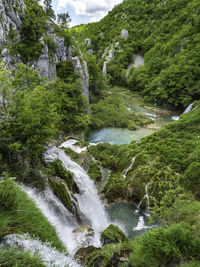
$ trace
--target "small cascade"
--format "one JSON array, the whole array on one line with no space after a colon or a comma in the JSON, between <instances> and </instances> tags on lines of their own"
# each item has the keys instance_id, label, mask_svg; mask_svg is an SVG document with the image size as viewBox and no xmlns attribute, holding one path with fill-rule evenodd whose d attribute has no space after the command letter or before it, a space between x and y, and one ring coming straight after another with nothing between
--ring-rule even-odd
<instances>
[{"instance_id":1,"label":"small cascade","mask_svg":"<svg viewBox=\"0 0 200 267\"><path fill-rule=\"evenodd\" d=\"M152 183L147 183L145 186L145 194L137 207L136 211L134 212L138 213L140 209L142 203L145 198L146 200L146 204L145 215L146 217L150 217L149 208L149 204L150 204L148 192L148 186Z\"/></svg>"},{"instance_id":2,"label":"small cascade","mask_svg":"<svg viewBox=\"0 0 200 267\"><path fill-rule=\"evenodd\" d=\"M146 229L150 229L156 226L147 226L145 225L145 221L143 216L140 216L138 222L137 226L133 228L133 231L140 231Z\"/></svg>"},{"instance_id":3,"label":"small cascade","mask_svg":"<svg viewBox=\"0 0 200 267\"><path fill-rule=\"evenodd\" d=\"M80 194L75 194L78 204L78 206L83 215L88 219L95 234L91 245L100 246L100 234L104 229L108 227L109 223L105 209L103 204L100 199L96 188L93 182L88 175L83 169L83 168L73 161L66 155L62 149L61 149L54 146L49 148L45 154L45 158L47 162L51 162L59 158L62 162L63 166L74 174L74 179L80 190ZM64 146L62 143L60 147ZM74 228L73 224L71 228Z\"/></svg>"},{"instance_id":4,"label":"small cascade","mask_svg":"<svg viewBox=\"0 0 200 267\"><path fill-rule=\"evenodd\" d=\"M61 253L54 248L52 248L50 243L40 243L42 242L37 239L35 239L31 238L28 234L18 235L20 234L11 234L7 236L6 236L3 241L3 246L15 247L19 247L26 251L30 251L31 255L37 255L43 261L46 266L51 267L62 267L66 266L73 267L79 267L81 266L63 253Z\"/></svg>"},{"instance_id":5,"label":"small cascade","mask_svg":"<svg viewBox=\"0 0 200 267\"><path fill-rule=\"evenodd\" d=\"M185 110L183 113L184 114L185 114L192 110L194 105L193 104L192 102Z\"/></svg>"},{"instance_id":6,"label":"small cascade","mask_svg":"<svg viewBox=\"0 0 200 267\"><path fill-rule=\"evenodd\" d=\"M130 165L125 171L124 175L123 173L123 178L127 178L126 177L129 171L132 167L135 161L135 157L134 156Z\"/></svg>"},{"instance_id":7,"label":"small cascade","mask_svg":"<svg viewBox=\"0 0 200 267\"><path fill-rule=\"evenodd\" d=\"M87 147L80 148L82 147L75 145L78 141L74 139L69 139L63 143L62 144L60 147L69 148L75 152L78 153L80 153L87 150Z\"/></svg>"}]
</instances>

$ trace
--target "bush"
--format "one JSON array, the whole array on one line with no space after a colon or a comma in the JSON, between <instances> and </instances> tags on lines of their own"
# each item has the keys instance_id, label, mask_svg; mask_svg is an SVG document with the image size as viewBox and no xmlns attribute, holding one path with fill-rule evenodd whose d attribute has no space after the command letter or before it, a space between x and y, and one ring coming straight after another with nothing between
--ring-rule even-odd
<instances>
[{"instance_id":1,"label":"bush","mask_svg":"<svg viewBox=\"0 0 200 267\"><path fill-rule=\"evenodd\" d=\"M9 175L5 174L4 173L4 177L0 179L0 210L3 211L7 212L8 211L13 211L13 212L17 211L18 205L18 200L17 195L18 187L14 184L13 179L15 179L7 176Z\"/></svg>"}]
</instances>

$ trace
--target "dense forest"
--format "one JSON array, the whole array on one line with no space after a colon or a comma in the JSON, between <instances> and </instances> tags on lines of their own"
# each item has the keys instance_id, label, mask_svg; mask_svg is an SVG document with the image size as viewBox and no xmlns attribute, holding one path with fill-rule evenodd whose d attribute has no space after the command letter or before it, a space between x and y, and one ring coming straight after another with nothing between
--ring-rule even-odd
<instances>
[{"instance_id":1,"label":"dense forest","mask_svg":"<svg viewBox=\"0 0 200 267\"><path fill-rule=\"evenodd\" d=\"M43 9L37 0L20 0L2 1L1 5L9 21L0 44L1 57L0 70L0 266L72 266L117 267L121 266L150 267L170 266L193 267L200 267L200 101L200 9L198 0L125 0L111 11L99 22L68 28L70 18L68 13L60 14L56 23L51 0L46 0ZM77 248L76 254L69 249L58 230L59 219L53 223L40 207L46 202L40 197L48 195L49 214L54 210L53 216L61 217L63 230L67 226L73 228L72 232L75 237L82 226L83 233L87 227L87 234L80 238L88 240L96 233L93 226L94 214L87 218L87 205L92 204L93 200L85 201L85 191L88 186L91 197L98 198L99 215L102 207L96 188L105 182L100 196L103 203L130 203L142 213L147 212L148 227L145 232L133 239L128 237L118 226L112 224L97 233L100 243L98 247L88 241ZM130 93L132 97L138 96L142 98L143 106L160 111L182 113L185 107L192 103L190 112L180 115L179 120L167 123L152 134L128 144L119 145L107 143L90 144L87 139L88 132L108 127L121 128L132 130L144 129L155 122L147 114L138 113L127 108L123 96ZM45 251L47 258L42 258L38 246L34 253L18 241L17 246L12 245L11 239L15 239L20 234L26 241L35 242ZM48 62L48 78L40 71L44 57ZM70 141L72 136L77 146L59 147L63 141ZM15 28L10 13L20 19L20 26ZM109 171L108 179L104 181L102 167ZM5 19L2 14L0 22L3 30ZM46 160L49 149L53 160ZM135 64L137 56L141 61L139 65ZM73 255L80 265L73 260ZM80 206L79 198L84 205ZM74 240L67 236L73 244Z\"/></svg>"},{"instance_id":2,"label":"dense forest","mask_svg":"<svg viewBox=\"0 0 200 267\"><path fill-rule=\"evenodd\" d=\"M135 1L127 0L117 6L103 19L99 22L75 27L72 31L80 42L80 46L84 46L84 38L91 38L91 44L85 48L86 50L93 49L96 61L102 70L103 68L103 63L110 48L114 45L114 56L107 64L107 77L110 84L114 85L127 86L131 90L136 91L142 94L146 102L170 107L183 108L199 97L199 58L200 52L199 37L200 39L199 30L200 21L199 12L199 2L195 0L190 1L186 0L169 0L165 1L155 0L150 1L142 0ZM126 76L128 66L133 63L136 53L144 56L144 65L137 68L131 68ZM122 29L128 31L128 36L124 39L121 34ZM90 62L92 57L89 54Z\"/></svg>"}]
</instances>

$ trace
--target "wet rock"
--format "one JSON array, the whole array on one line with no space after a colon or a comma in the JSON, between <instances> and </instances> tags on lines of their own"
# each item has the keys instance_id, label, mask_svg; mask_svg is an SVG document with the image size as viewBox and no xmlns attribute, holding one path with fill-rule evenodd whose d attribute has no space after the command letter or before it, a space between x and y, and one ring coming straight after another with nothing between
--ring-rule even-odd
<instances>
[{"instance_id":1,"label":"wet rock","mask_svg":"<svg viewBox=\"0 0 200 267\"><path fill-rule=\"evenodd\" d=\"M96 250L97 250L99 249L93 246L91 246L84 248L80 248L76 253L74 257L76 261L83 265L84 264L86 263L88 255L95 251Z\"/></svg>"}]
</instances>

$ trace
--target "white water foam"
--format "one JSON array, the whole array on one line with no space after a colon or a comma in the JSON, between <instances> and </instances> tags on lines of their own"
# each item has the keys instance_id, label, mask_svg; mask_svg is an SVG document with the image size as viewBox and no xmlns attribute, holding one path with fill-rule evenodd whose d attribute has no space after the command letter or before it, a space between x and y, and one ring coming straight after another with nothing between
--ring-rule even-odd
<instances>
[{"instance_id":1,"label":"white water foam","mask_svg":"<svg viewBox=\"0 0 200 267\"><path fill-rule=\"evenodd\" d=\"M150 229L156 226L147 226L145 225L145 221L143 216L140 216L138 222L137 226L133 228L133 231L140 231L146 229Z\"/></svg>"},{"instance_id":2,"label":"white water foam","mask_svg":"<svg viewBox=\"0 0 200 267\"><path fill-rule=\"evenodd\" d=\"M127 174L132 167L135 161L135 157L133 157L132 161L129 167L126 169L124 175L123 173L123 178L126 178Z\"/></svg>"},{"instance_id":3,"label":"white water foam","mask_svg":"<svg viewBox=\"0 0 200 267\"><path fill-rule=\"evenodd\" d=\"M81 266L63 253L61 253L54 248L52 248L50 243L43 243L37 239L35 239L31 238L28 234L19 235L13 234L9 234L11 235L6 236L3 242L4 247L5 246L14 247L19 247L26 251L30 251L31 255L36 255L40 258L41 258L45 265L49 267L62 267L66 266L73 267L79 267Z\"/></svg>"},{"instance_id":4,"label":"white water foam","mask_svg":"<svg viewBox=\"0 0 200 267\"><path fill-rule=\"evenodd\" d=\"M75 152L78 153L80 153L87 150L87 147L85 147L81 148L80 146L76 145L75 145L78 141L74 139L68 139L67 141L63 142L60 146L60 147L69 148Z\"/></svg>"},{"instance_id":5,"label":"white water foam","mask_svg":"<svg viewBox=\"0 0 200 267\"><path fill-rule=\"evenodd\" d=\"M98 193L93 182L88 175L81 166L74 162L66 155L62 149L54 147L49 148L45 154L45 160L51 162L56 159L61 159L63 166L74 174L74 179L78 186L81 193L75 195L77 200L80 211L84 214L86 218L88 218L91 223L92 228L95 234L91 245L99 246L101 245L100 238L100 234L104 229L108 227L109 223L107 215L103 204L98 195ZM62 143L60 147L64 147Z\"/></svg>"}]
</instances>

